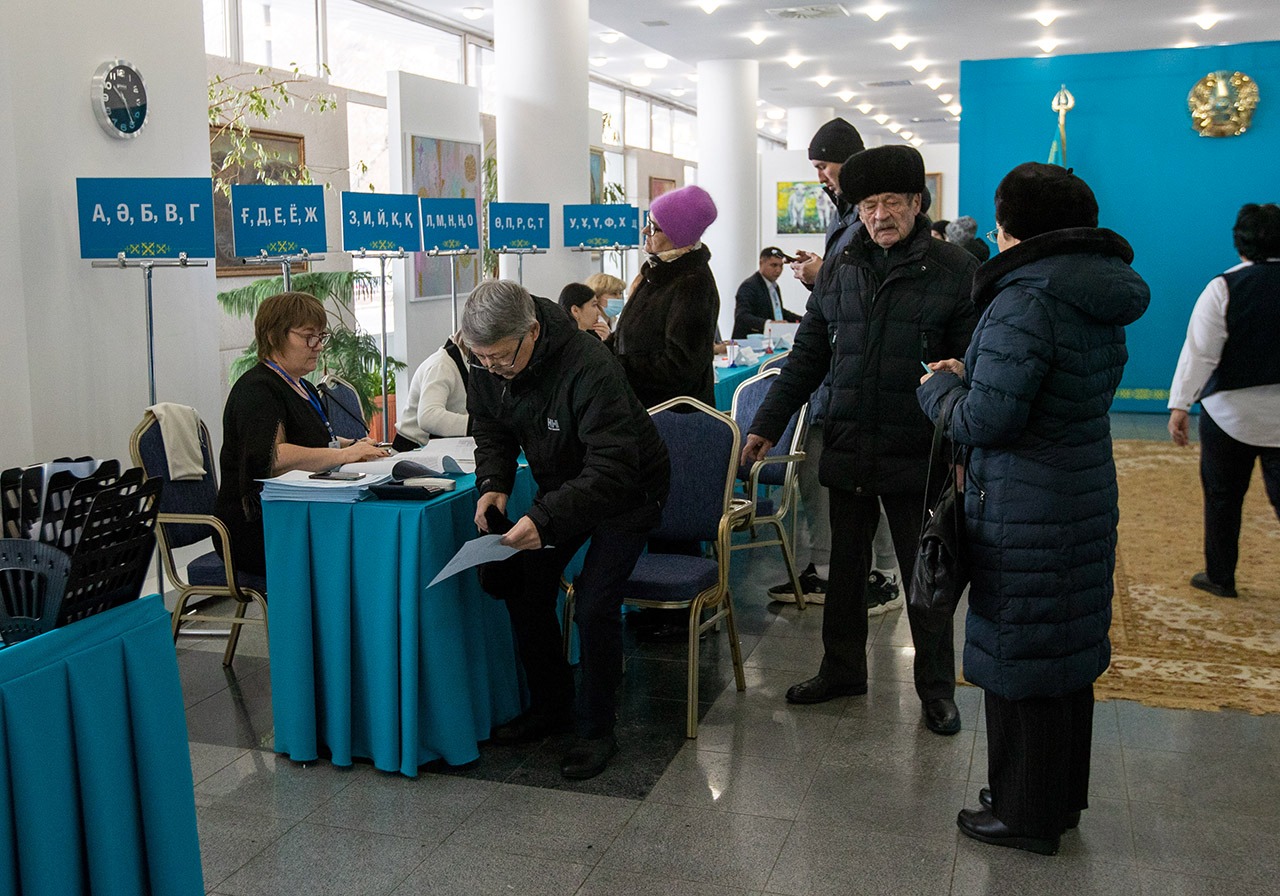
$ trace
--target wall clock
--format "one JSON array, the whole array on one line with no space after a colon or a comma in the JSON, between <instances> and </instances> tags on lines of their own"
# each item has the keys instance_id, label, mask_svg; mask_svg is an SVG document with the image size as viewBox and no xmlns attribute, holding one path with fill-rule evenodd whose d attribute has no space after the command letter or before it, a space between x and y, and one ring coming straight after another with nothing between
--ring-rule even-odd
<instances>
[{"instance_id":1,"label":"wall clock","mask_svg":"<svg viewBox=\"0 0 1280 896\"><path fill-rule=\"evenodd\" d=\"M111 136L124 139L135 138L147 122L148 99L146 87L141 74L135 66L124 60L117 59L104 62L98 67L91 81L91 100L96 118L104 130Z\"/></svg>"}]
</instances>

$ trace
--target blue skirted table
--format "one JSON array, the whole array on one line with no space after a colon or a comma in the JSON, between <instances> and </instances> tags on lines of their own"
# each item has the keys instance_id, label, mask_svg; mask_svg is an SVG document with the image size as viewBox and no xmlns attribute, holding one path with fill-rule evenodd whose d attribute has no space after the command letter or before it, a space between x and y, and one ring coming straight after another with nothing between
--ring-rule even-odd
<instances>
[{"instance_id":1,"label":"blue skirted table","mask_svg":"<svg viewBox=\"0 0 1280 896\"><path fill-rule=\"evenodd\" d=\"M715 405L717 409L727 413L731 410L734 393L739 385L749 378L759 373L761 366L769 360L779 356L785 352L761 355L759 361L751 365L726 368L717 366L713 368L716 382L714 387Z\"/></svg>"},{"instance_id":2,"label":"blue skirted table","mask_svg":"<svg viewBox=\"0 0 1280 896\"><path fill-rule=\"evenodd\" d=\"M474 571L465 571L430 588L426 586L462 543L476 536L474 476L461 477L455 491L426 502L369 500L354 504L266 501L264 507L270 622L271 678L276 750L298 761L311 761L327 751L334 765L348 766L356 757L370 759L376 768L415 776L421 764L440 759L453 766L478 759L478 742L488 738L491 728L516 716L521 710L522 692L506 605L482 593ZM529 506L533 481L523 467L508 509L512 518Z\"/></svg>"},{"instance_id":3,"label":"blue skirted table","mask_svg":"<svg viewBox=\"0 0 1280 896\"><path fill-rule=\"evenodd\" d=\"M155 594L0 650L0 893L34 896L170 894L186 896L203 892L191 769L181 689L168 612Z\"/></svg>"}]
</instances>

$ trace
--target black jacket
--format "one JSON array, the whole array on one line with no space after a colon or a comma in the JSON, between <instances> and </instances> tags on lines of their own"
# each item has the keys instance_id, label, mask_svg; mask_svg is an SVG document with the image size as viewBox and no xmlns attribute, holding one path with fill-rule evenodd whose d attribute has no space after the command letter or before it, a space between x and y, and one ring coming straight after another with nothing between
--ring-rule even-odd
<instances>
[{"instance_id":1,"label":"black jacket","mask_svg":"<svg viewBox=\"0 0 1280 896\"><path fill-rule=\"evenodd\" d=\"M718 291L709 266L710 252L704 245L669 262L649 261L642 266L640 280L621 313L613 342L629 382L645 408L677 396L690 396L714 406L714 373L712 364L719 304Z\"/></svg>"},{"instance_id":2,"label":"black jacket","mask_svg":"<svg viewBox=\"0 0 1280 896\"><path fill-rule=\"evenodd\" d=\"M579 330L558 305L535 296L535 312L541 328L529 365L511 380L476 370L469 379L468 404L476 446L476 478L480 492L512 493L518 456L523 449L538 489L529 513L545 545L554 545L593 531L605 522L642 532L657 524L668 490L670 473L667 450L643 405L637 400L615 358L595 335Z\"/></svg>"},{"instance_id":3,"label":"black jacket","mask_svg":"<svg viewBox=\"0 0 1280 896\"><path fill-rule=\"evenodd\" d=\"M773 307L765 277L758 271L742 282L737 291L735 298L735 319L732 338L737 339L743 338L750 334L763 333L765 323L774 319ZM802 318L783 307L783 320L797 322Z\"/></svg>"},{"instance_id":4,"label":"black jacket","mask_svg":"<svg viewBox=\"0 0 1280 896\"><path fill-rule=\"evenodd\" d=\"M824 415L824 448L818 473L821 484L867 496L924 491L933 428L919 406L915 392L923 371L920 362L962 357L977 319L970 293L976 261L960 247L932 238L926 217L918 216L912 234L886 252L868 238L861 224L840 256L825 260L788 359L748 430L776 442L792 414L830 372L832 397Z\"/></svg>"}]
</instances>

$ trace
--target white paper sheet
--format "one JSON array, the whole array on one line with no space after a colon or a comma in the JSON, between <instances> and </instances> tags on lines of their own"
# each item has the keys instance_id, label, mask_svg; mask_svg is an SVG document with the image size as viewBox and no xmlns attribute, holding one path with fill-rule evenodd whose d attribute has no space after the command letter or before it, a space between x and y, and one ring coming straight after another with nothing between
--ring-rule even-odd
<instances>
[{"instance_id":1,"label":"white paper sheet","mask_svg":"<svg viewBox=\"0 0 1280 896\"><path fill-rule=\"evenodd\" d=\"M362 472L370 474L390 474L398 462L408 460L421 464L436 473L447 473L460 474L475 472L475 440L469 437L431 439L427 445L412 451L395 453L383 459L345 464L340 468L345 472Z\"/></svg>"},{"instance_id":2,"label":"white paper sheet","mask_svg":"<svg viewBox=\"0 0 1280 896\"><path fill-rule=\"evenodd\" d=\"M468 541L461 546L456 554L434 578L429 584L430 587L445 579L449 578L461 571L487 562L504 560L518 552L517 548L506 546L500 543L502 536L497 534L487 534Z\"/></svg>"}]
</instances>

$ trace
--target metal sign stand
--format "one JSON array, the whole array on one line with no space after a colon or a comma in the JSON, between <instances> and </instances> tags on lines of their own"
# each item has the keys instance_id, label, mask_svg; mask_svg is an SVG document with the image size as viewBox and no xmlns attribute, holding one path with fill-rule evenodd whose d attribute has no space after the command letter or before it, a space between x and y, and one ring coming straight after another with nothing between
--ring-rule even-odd
<instances>
[{"instance_id":1,"label":"metal sign stand","mask_svg":"<svg viewBox=\"0 0 1280 896\"><path fill-rule=\"evenodd\" d=\"M568 247L571 252L599 252L599 272L604 273L604 253L611 251L619 252L623 275L622 279L626 282L626 251L642 249L642 244L632 245L615 244L611 245L599 246L588 246L581 244L575 247Z\"/></svg>"},{"instance_id":2,"label":"metal sign stand","mask_svg":"<svg viewBox=\"0 0 1280 896\"><path fill-rule=\"evenodd\" d=\"M264 248L259 256L250 258L246 257L240 259L243 264L280 264L282 271L283 291L291 291L291 270L293 264L325 260L325 255L313 255L304 249L297 254L269 255Z\"/></svg>"},{"instance_id":3,"label":"metal sign stand","mask_svg":"<svg viewBox=\"0 0 1280 896\"><path fill-rule=\"evenodd\" d=\"M458 250L443 250L432 248L424 253L431 257L448 257L450 262L451 309L452 334L459 330L459 314L457 296L456 263L456 258L463 255L473 255L478 253L476 249L465 248Z\"/></svg>"},{"instance_id":4,"label":"metal sign stand","mask_svg":"<svg viewBox=\"0 0 1280 896\"><path fill-rule=\"evenodd\" d=\"M510 254L516 255L518 260L517 277L517 282L523 286L523 258L527 255L547 254L545 249L539 249L536 245L529 248L499 248L494 251L501 255Z\"/></svg>"},{"instance_id":5,"label":"metal sign stand","mask_svg":"<svg viewBox=\"0 0 1280 896\"><path fill-rule=\"evenodd\" d=\"M387 298L386 287L387 273L387 262L392 259L405 259L406 253L402 247L393 253L381 252L369 253L364 247L354 254L361 259L372 257L378 258L380 265L381 330L381 384L382 406L382 442L389 442L388 371L388 362L386 316Z\"/></svg>"}]
</instances>

